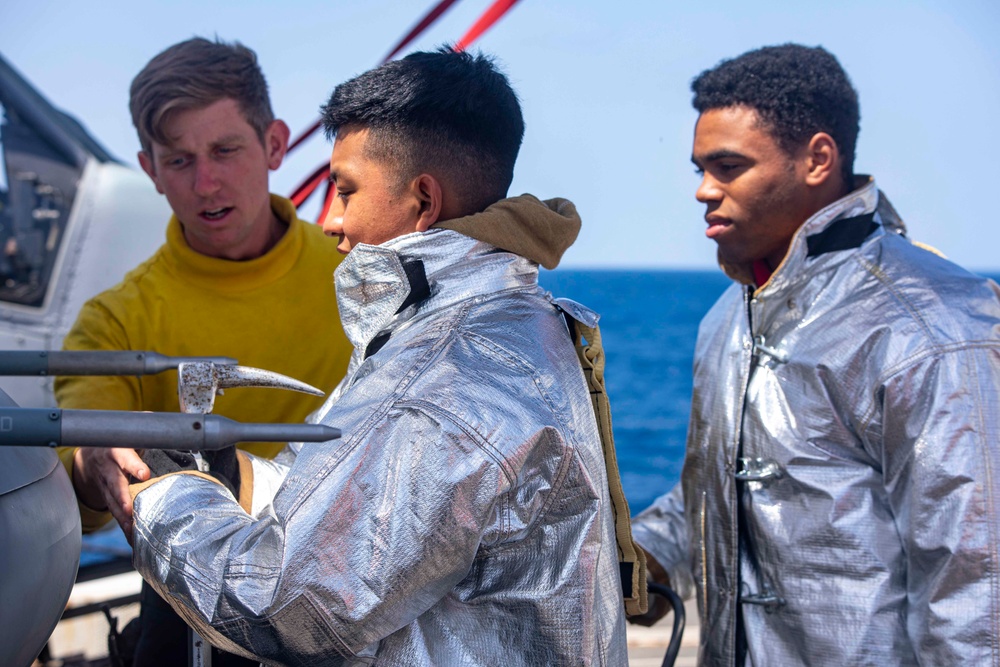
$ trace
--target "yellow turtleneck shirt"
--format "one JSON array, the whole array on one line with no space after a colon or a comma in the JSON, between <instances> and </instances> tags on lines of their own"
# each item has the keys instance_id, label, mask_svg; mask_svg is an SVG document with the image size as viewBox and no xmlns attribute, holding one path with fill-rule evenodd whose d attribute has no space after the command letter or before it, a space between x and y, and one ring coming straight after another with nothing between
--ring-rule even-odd
<instances>
[{"instance_id":1,"label":"yellow turtleneck shirt","mask_svg":"<svg viewBox=\"0 0 1000 667\"><path fill-rule=\"evenodd\" d=\"M343 257L336 251L337 240L326 238L319 227L300 221L290 200L271 195L272 209L289 227L277 244L261 258L235 262L201 255L187 246L179 220L172 216L167 229L167 241L153 256L127 274L121 283L86 302L63 343L65 350L143 350L174 356L229 356L243 364L282 373L330 392L344 375L352 350L339 322L332 273ZM176 370L158 374L140 377L62 377L55 379L55 396L61 408L179 412ZM323 398L285 390L258 388L233 388L216 398L214 413L239 421L299 423L322 404ZM258 455L272 458L284 446L279 443L249 443L240 447ZM85 529L93 529L110 518L110 514L86 512L82 505ZM73 448L60 450L60 457L72 476Z\"/></svg>"}]
</instances>

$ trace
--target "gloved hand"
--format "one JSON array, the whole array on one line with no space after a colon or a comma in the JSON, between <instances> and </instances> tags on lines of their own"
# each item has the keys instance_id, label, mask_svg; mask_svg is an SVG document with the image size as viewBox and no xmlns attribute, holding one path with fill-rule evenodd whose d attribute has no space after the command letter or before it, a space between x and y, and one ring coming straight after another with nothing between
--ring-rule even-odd
<instances>
[{"instance_id":1,"label":"gloved hand","mask_svg":"<svg viewBox=\"0 0 1000 667\"><path fill-rule=\"evenodd\" d=\"M228 489L243 509L249 513L253 503L253 480L252 465L248 457L242 452L238 452L235 446L212 452L204 452L203 457L209 468L206 474L199 471L196 459L191 452L176 450L146 450L142 455L143 463L150 468L150 478L144 482L132 478L129 488L129 493L133 501L140 492L157 481L157 477L182 472L196 472L210 476Z\"/></svg>"},{"instance_id":2,"label":"gloved hand","mask_svg":"<svg viewBox=\"0 0 1000 667\"><path fill-rule=\"evenodd\" d=\"M186 470L198 470L197 462L191 452L178 450L166 450L153 449L142 451L141 456L142 460L150 469L150 479L161 476ZM131 478L133 483L138 482L135 478Z\"/></svg>"},{"instance_id":3,"label":"gloved hand","mask_svg":"<svg viewBox=\"0 0 1000 667\"><path fill-rule=\"evenodd\" d=\"M237 450L234 445L220 450L204 452L203 457L209 466L208 474L214 477L227 487L236 499L239 500L241 480L240 468L237 456Z\"/></svg>"}]
</instances>

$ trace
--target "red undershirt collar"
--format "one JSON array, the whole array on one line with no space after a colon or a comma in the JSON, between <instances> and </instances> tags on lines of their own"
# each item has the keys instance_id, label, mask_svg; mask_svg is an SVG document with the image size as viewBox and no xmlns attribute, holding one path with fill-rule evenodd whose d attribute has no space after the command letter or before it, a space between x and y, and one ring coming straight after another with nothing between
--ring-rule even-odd
<instances>
[{"instance_id":1,"label":"red undershirt collar","mask_svg":"<svg viewBox=\"0 0 1000 667\"><path fill-rule=\"evenodd\" d=\"M752 269L755 282L758 288L764 285L769 280L773 273L766 262L763 260L755 260L752 264Z\"/></svg>"}]
</instances>

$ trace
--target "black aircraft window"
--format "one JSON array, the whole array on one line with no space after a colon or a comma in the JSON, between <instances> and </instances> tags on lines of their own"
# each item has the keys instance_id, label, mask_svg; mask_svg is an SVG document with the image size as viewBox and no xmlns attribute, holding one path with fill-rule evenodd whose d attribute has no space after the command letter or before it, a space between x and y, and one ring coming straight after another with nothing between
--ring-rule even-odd
<instances>
[{"instance_id":1,"label":"black aircraft window","mask_svg":"<svg viewBox=\"0 0 1000 667\"><path fill-rule=\"evenodd\" d=\"M6 167L3 148L2 133L0 133L0 208L0 216L6 206L8 189ZM0 126L4 125L4 119L5 115L2 103L0 103Z\"/></svg>"},{"instance_id":2,"label":"black aircraft window","mask_svg":"<svg viewBox=\"0 0 1000 667\"><path fill-rule=\"evenodd\" d=\"M0 238L6 239L9 235L8 231L11 227L9 219L10 215L9 206L9 190L7 176L6 162L4 158L3 136L2 127L5 123L5 118L4 107L0 103ZM0 272L4 268L0 265Z\"/></svg>"},{"instance_id":3,"label":"black aircraft window","mask_svg":"<svg viewBox=\"0 0 1000 667\"><path fill-rule=\"evenodd\" d=\"M20 118L12 109L0 106L0 166L4 174L0 178L0 300L35 307L43 305L82 170L73 158L64 154L38 134L27 119Z\"/></svg>"}]
</instances>

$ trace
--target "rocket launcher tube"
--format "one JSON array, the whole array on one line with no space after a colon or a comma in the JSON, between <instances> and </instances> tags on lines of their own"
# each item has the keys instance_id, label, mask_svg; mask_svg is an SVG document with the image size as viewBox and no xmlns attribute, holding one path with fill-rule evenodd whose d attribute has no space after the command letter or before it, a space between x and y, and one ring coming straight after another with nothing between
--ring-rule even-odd
<instances>
[{"instance_id":1,"label":"rocket launcher tube","mask_svg":"<svg viewBox=\"0 0 1000 667\"><path fill-rule=\"evenodd\" d=\"M317 424L271 424L238 422L218 415L167 413L0 407L0 446L40 446L103 447L114 446L141 449L174 449L200 451L214 451L242 442L326 442L340 437L340 429Z\"/></svg>"},{"instance_id":2,"label":"rocket launcher tube","mask_svg":"<svg viewBox=\"0 0 1000 667\"><path fill-rule=\"evenodd\" d=\"M85 375L132 376L150 375L177 368L184 362L206 362L224 366L235 365L238 360L226 357L172 357L149 351L0 351L0 376L81 376Z\"/></svg>"}]
</instances>

